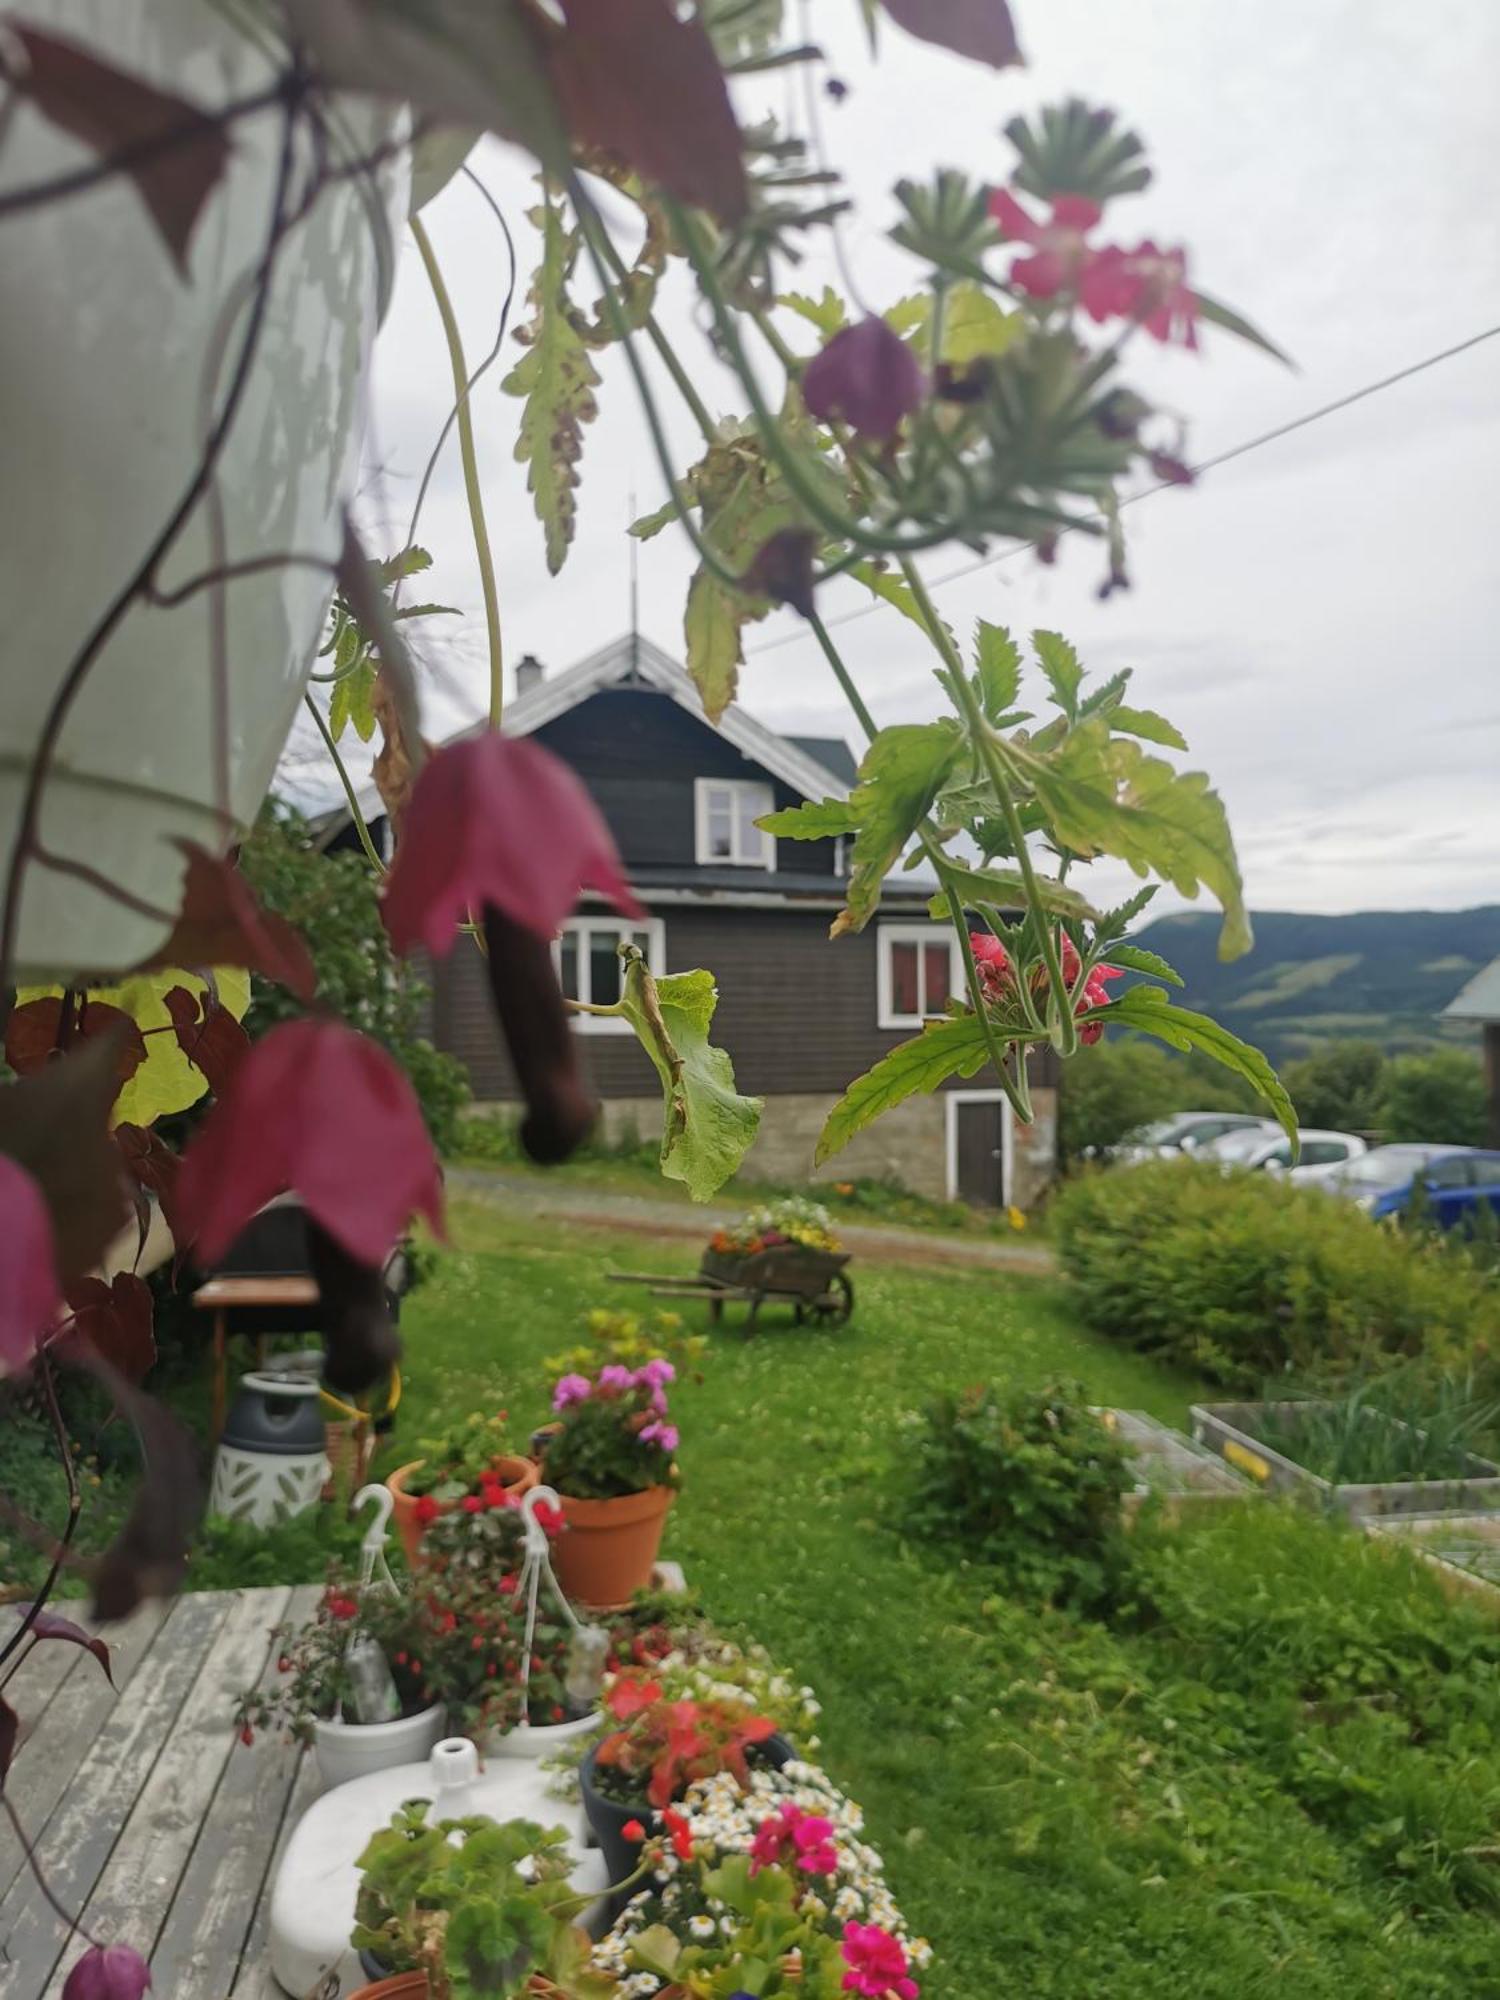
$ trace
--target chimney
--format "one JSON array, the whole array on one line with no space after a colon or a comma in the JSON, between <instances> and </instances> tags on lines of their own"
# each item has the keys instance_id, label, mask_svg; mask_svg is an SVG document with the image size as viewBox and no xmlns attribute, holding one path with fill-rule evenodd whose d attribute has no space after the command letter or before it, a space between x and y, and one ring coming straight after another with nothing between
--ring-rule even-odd
<instances>
[{"instance_id":1,"label":"chimney","mask_svg":"<svg viewBox=\"0 0 1500 2000\"><path fill-rule=\"evenodd\" d=\"M534 656L528 653L518 663L516 670L516 691L518 697L523 697L541 685L544 674L544 667Z\"/></svg>"}]
</instances>

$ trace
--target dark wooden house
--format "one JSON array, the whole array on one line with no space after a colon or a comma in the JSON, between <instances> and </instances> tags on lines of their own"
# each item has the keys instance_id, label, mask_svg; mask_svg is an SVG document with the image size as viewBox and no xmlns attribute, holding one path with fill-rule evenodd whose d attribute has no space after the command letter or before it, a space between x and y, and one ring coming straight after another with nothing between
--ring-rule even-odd
<instances>
[{"instance_id":1,"label":"dark wooden house","mask_svg":"<svg viewBox=\"0 0 1500 2000\"><path fill-rule=\"evenodd\" d=\"M577 770L602 809L650 923L634 932L599 900L585 901L556 944L560 978L570 998L607 1004L618 998L618 941L631 934L659 974L708 966L720 988L713 1039L732 1054L740 1089L766 1098L765 1113L748 1169L767 1178L806 1179L827 1108L848 1083L945 1006L961 975L952 932L927 918L931 882L898 872L886 884L878 916L862 933L829 941L829 926L843 903L848 863L845 841L778 842L754 824L770 810L846 793L856 780L855 761L843 740L781 736L737 706L711 727L686 672L646 639L626 637L555 676L526 660L503 722L506 732L531 735ZM1050 1070L1033 1076L1037 1117L1030 1127L1014 1128L1002 1093L985 1075L899 1107L861 1135L822 1172L830 1180L886 1174L927 1195L1026 1207L1053 1175L1057 1100ZM481 961L471 942L461 939L450 958L432 969L431 1037L465 1063L479 1106L508 1106L515 1086L489 1007ZM579 1015L575 1025L608 1133L660 1131L660 1102L653 1069L624 1023Z\"/></svg>"}]
</instances>

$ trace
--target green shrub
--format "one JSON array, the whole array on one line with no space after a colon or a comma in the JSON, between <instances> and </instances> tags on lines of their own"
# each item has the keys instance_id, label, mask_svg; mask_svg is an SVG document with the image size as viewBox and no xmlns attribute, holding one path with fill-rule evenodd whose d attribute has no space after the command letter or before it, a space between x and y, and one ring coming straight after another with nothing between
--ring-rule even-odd
<instances>
[{"instance_id":1,"label":"green shrub","mask_svg":"<svg viewBox=\"0 0 1500 2000\"><path fill-rule=\"evenodd\" d=\"M917 1448L916 1473L906 1517L923 1534L962 1539L972 1557L995 1563L1009 1587L1029 1596L1088 1609L1116 1599L1126 1571L1120 1502L1133 1483L1127 1450L1088 1407L1081 1385L1055 1383L1006 1395L984 1384L940 1399L929 1409Z\"/></svg>"},{"instance_id":2,"label":"green shrub","mask_svg":"<svg viewBox=\"0 0 1500 2000\"><path fill-rule=\"evenodd\" d=\"M1445 1244L1377 1224L1350 1204L1267 1175L1224 1175L1212 1167L1167 1160L1084 1176L1060 1192L1050 1211L1059 1249L1084 1315L1098 1330L1196 1368L1212 1381L1237 1389L1257 1389L1267 1377L1288 1370L1316 1382L1374 1369L1397 1357L1422 1358L1444 1372L1474 1372L1480 1393L1493 1393L1500 1354L1500 1285Z\"/></svg>"}]
</instances>

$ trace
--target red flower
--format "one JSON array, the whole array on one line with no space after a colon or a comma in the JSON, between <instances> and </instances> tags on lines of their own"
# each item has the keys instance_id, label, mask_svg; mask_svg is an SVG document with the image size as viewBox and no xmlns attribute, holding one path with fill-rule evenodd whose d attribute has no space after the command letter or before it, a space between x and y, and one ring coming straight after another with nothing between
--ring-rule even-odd
<instances>
[{"instance_id":1,"label":"red flower","mask_svg":"<svg viewBox=\"0 0 1500 2000\"><path fill-rule=\"evenodd\" d=\"M346 1594L330 1592L325 1600L330 1616L335 1620L346 1621L354 1618L358 1612L358 1604L356 1599Z\"/></svg>"},{"instance_id":2,"label":"red flower","mask_svg":"<svg viewBox=\"0 0 1500 2000\"><path fill-rule=\"evenodd\" d=\"M555 1722L560 1722L564 1719L565 1711L561 1704L554 1704L551 1711L552 1720Z\"/></svg>"},{"instance_id":3,"label":"red flower","mask_svg":"<svg viewBox=\"0 0 1500 2000\"><path fill-rule=\"evenodd\" d=\"M671 1808L667 1808L662 1815L663 1822L671 1839L674 1850L680 1860L689 1861L693 1858L693 1842L689 1822Z\"/></svg>"},{"instance_id":4,"label":"red flower","mask_svg":"<svg viewBox=\"0 0 1500 2000\"><path fill-rule=\"evenodd\" d=\"M899 1939L877 1925L848 1922L844 1928L841 1953L849 1969L843 1980L844 1990L872 2000L886 2000L886 1996L895 1995L898 2000L918 2000L919 1987L909 1976L906 1952Z\"/></svg>"},{"instance_id":5,"label":"red flower","mask_svg":"<svg viewBox=\"0 0 1500 2000\"><path fill-rule=\"evenodd\" d=\"M599 890L622 913L639 920L646 915L625 882L614 840L596 804L574 771L538 744L487 730L439 749L426 763L413 789L401 842L385 883L383 915L394 949L403 956L419 943L440 957L450 949L462 918L487 906L550 941L572 911L583 887Z\"/></svg>"},{"instance_id":6,"label":"red flower","mask_svg":"<svg viewBox=\"0 0 1500 2000\"><path fill-rule=\"evenodd\" d=\"M396 1664L404 1666L407 1664L408 1654L403 1650L397 1651L394 1655L394 1660Z\"/></svg>"},{"instance_id":7,"label":"red flower","mask_svg":"<svg viewBox=\"0 0 1500 2000\"><path fill-rule=\"evenodd\" d=\"M499 1580L497 1587L502 1594L512 1594L518 1589L519 1579L515 1573L503 1575Z\"/></svg>"},{"instance_id":8,"label":"red flower","mask_svg":"<svg viewBox=\"0 0 1500 2000\"><path fill-rule=\"evenodd\" d=\"M615 1681L608 1694L607 1705L616 1719L623 1722L628 1720L662 1698L662 1688L659 1683L632 1675L622 1675Z\"/></svg>"},{"instance_id":9,"label":"red flower","mask_svg":"<svg viewBox=\"0 0 1500 2000\"><path fill-rule=\"evenodd\" d=\"M644 1841L646 1837L646 1830L641 1821L637 1819L631 1819L625 1823L621 1830L623 1839L632 1844L637 1844Z\"/></svg>"},{"instance_id":10,"label":"red flower","mask_svg":"<svg viewBox=\"0 0 1500 2000\"><path fill-rule=\"evenodd\" d=\"M254 1730L248 1722L243 1724L239 1732L239 1739L242 1745L248 1747L254 1744Z\"/></svg>"},{"instance_id":11,"label":"red flower","mask_svg":"<svg viewBox=\"0 0 1500 2000\"><path fill-rule=\"evenodd\" d=\"M422 1495L415 1500L413 1512L415 1520L424 1528L436 1519L440 1511L439 1504L432 1495Z\"/></svg>"},{"instance_id":12,"label":"red flower","mask_svg":"<svg viewBox=\"0 0 1500 2000\"><path fill-rule=\"evenodd\" d=\"M176 1187L182 1242L196 1239L199 1262L212 1265L253 1215L276 1194L293 1188L311 1214L351 1257L378 1267L414 1211L420 1211L441 1234L443 1207L440 1173L416 1097L406 1076L379 1045L339 1023L308 1018L280 1025L253 1044L182 1159Z\"/></svg>"},{"instance_id":13,"label":"red flower","mask_svg":"<svg viewBox=\"0 0 1500 2000\"><path fill-rule=\"evenodd\" d=\"M547 1534L554 1537L560 1533L565 1525L566 1519L564 1508L544 1501L536 1502L533 1510L534 1516Z\"/></svg>"},{"instance_id":14,"label":"red flower","mask_svg":"<svg viewBox=\"0 0 1500 2000\"><path fill-rule=\"evenodd\" d=\"M1164 343L1177 336L1186 347L1196 348L1197 296L1186 283L1186 252L1181 249L1165 251L1148 239L1132 251L1107 249L1092 259L1083 273L1078 288L1080 303L1095 321L1118 316L1136 320L1156 339Z\"/></svg>"},{"instance_id":15,"label":"red flower","mask_svg":"<svg viewBox=\"0 0 1500 2000\"><path fill-rule=\"evenodd\" d=\"M905 418L919 407L927 386L920 366L909 347L881 317L872 315L838 333L808 364L802 377L802 396L808 412L821 422L844 420L857 434L883 440L893 436Z\"/></svg>"},{"instance_id":16,"label":"red flower","mask_svg":"<svg viewBox=\"0 0 1500 2000\"><path fill-rule=\"evenodd\" d=\"M990 1005L1005 1006L1014 1002L1015 974L1008 954L999 939L988 933L971 933L970 941L976 961L982 993ZM1108 983L1124 975L1121 968L1102 963L1092 968L1076 1001L1075 1014L1084 1015L1109 1004ZM1081 962L1073 943L1064 933L1060 942L1061 972L1070 989L1076 981ZM1088 1021L1080 1030L1080 1040L1088 1045L1097 1042L1103 1034L1103 1021ZM1032 974L1031 991L1039 997L1044 997L1048 988L1044 970Z\"/></svg>"},{"instance_id":17,"label":"red flower","mask_svg":"<svg viewBox=\"0 0 1500 2000\"><path fill-rule=\"evenodd\" d=\"M484 1508L485 1502L480 1495L471 1493L463 1497L460 1504L463 1510L471 1514L476 1514Z\"/></svg>"},{"instance_id":18,"label":"red flower","mask_svg":"<svg viewBox=\"0 0 1500 2000\"><path fill-rule=\"evenodd\" d=\"M1033 255L1018 258L1011 269L1010 279L1032 298L1049 300L1064 290L1078 290L1085 274L1102 253L1091 251L1086 242L1087 232L1100 221L1101 208L1081 196L1067 195L1054 199L1050 218L1044 223L1033 218L1008 190L1000 189L991 194L990 209L1005 239L1033 245Z\"/></svg>"}]
</instances>

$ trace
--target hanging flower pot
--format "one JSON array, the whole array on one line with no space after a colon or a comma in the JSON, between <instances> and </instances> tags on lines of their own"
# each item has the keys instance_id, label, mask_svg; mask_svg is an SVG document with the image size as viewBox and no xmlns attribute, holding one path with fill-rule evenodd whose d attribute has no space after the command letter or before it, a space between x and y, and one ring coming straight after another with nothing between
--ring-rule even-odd
<instances>
[{"instance_id":1,"label":"hanging flower pot","mask_svg":"<svg viewBox=\"0 0 1500 2000\"><path fill-rule=\"evenodd\" d=\"M442 1704L434 1704L414 1714L381 1723L363 1724L346 1720L318 1719L313 1721L314 1749L323 1784L330 1788L375 1771L424 1761L445 1732L446 1714Z\"/></svg>"},{"instance_id":2,"label":"hanging flower pot","mask_svg":"<svg viewBox=\"0 0 1500 2000\"><path fill-rule=\"evenodd\" d=\"M35 833L67 873L31 858L21 879L15 973L22 982L129 968L163 943L179 903L185 838L219 853L256 815L306 682L343 542L342 511L358 469L371 338L390 293L410 168L399 140L407 115L365 98L276 100L286 54L270 27L251 28L199 0L83 0L65 10L68 41L108 72L209 116L258 97L264 102L185 154L163 219L126 172L18 211L3 227L7 287L27 307L0 326L8 460L26 471L27 504L10 509L0 554L10 656L19 661L0 719L0 880L10 868L38 763L46 765ZM47 117L46 49L21 37L33 91L16 91L0 142L0 192L11 195L96 166L98 156Z\"/></svg>"},{"instance_id":3,"label":"hanging flower pot","mask_svg":"<svg viewBox=\"0 0 1500 2000\"><path fill-rule=\"evenodd\" d=\"M424 1529L429 1520L458 1506L458 1498L438 1499L432 1495L415 1495L407 1490L409 1480L426 1462L419 1459L399 1468L387 1477L385 1484L392 1497L394 1522L409 1564L417 1563ZM518 1497L535 1487L540 1475L534 1460L515 1454L505 1454L494 1460L494 1470L505 1491Z\"/></svg>"}]
</instances>

